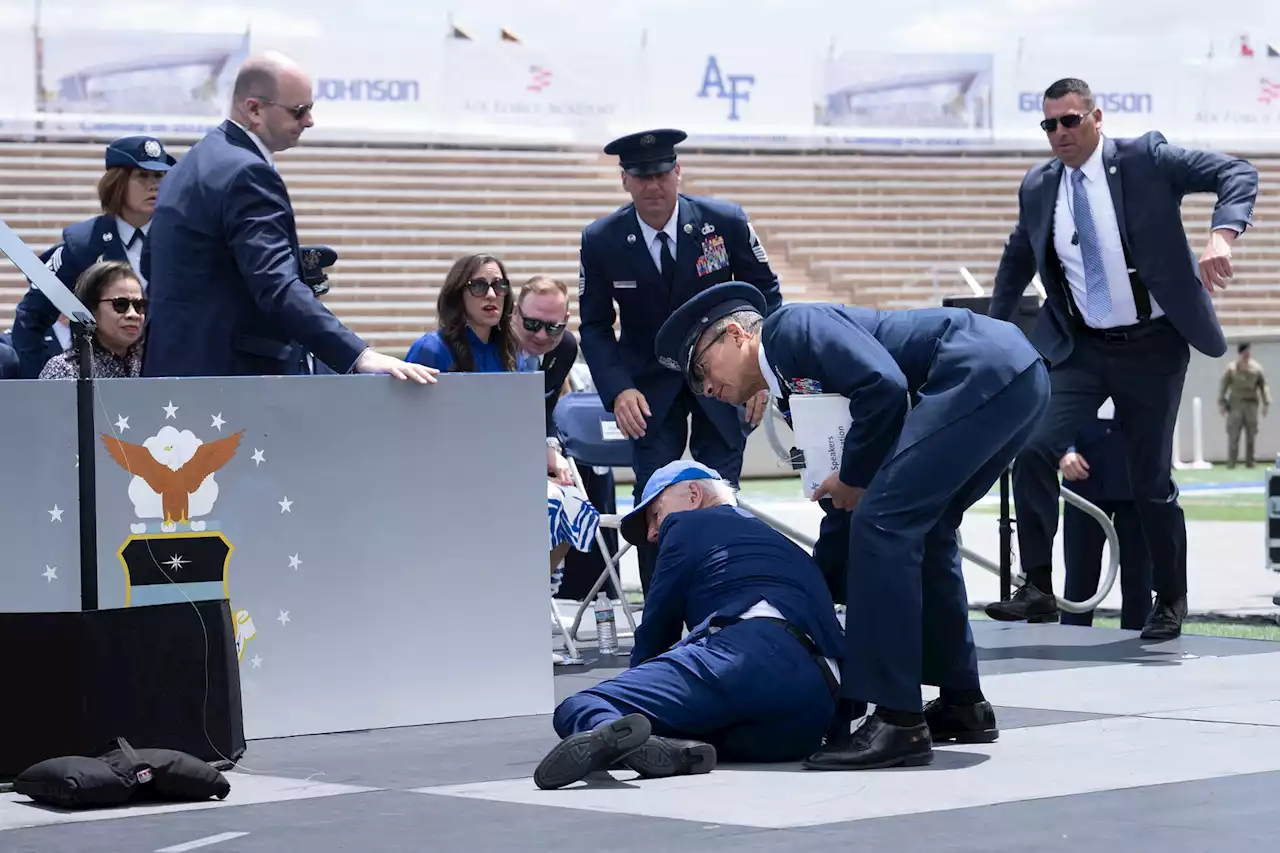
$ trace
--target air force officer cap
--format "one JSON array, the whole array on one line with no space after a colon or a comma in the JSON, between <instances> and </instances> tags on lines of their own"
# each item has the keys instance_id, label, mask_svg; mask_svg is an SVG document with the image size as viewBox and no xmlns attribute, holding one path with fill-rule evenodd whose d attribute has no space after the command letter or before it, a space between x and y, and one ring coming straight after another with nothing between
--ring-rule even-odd
<instances>
[{"instance_id":1,"label":"air force officer cap","mask_svg":"<svg viewBox=\"0 0 1280 853\"><path fill-rule=\"evenodd\" d=\"M159 140L150 136L130 136L114 140L107 147L105 157L105 168L126 167L156 172L166 172L176 164L176 159L169 154Z\"/></svg>"},{"instance_id":2,"label":"air force officer cap","mask_svg":"<svg viewBox=\"0 0 1280 853\"><path fill-rule=\"evenodd\" d=\"M645 177L669 172L675 168L677 161L675 146L687 138L687 133L674 129L656 129L636 133L613 140L604 148L604 153L618 156L621 168L632 177Z\"/></svg>"},{"instance_id":3,"label":"air force officer cap","mask_svg":"<svg viewBox=\"0 0 1280 853\"><path fill-rule=\"evenodd\" d=\"M736 281L730 281L707 288L674 311L660 328L655 338L655 354L660 364L671 370L680 372L687 377L694 350L703 334L712 324L735 311L752 310L764 317L766 310L765 295L754 285Z\"/></svg>"}]
</instances>

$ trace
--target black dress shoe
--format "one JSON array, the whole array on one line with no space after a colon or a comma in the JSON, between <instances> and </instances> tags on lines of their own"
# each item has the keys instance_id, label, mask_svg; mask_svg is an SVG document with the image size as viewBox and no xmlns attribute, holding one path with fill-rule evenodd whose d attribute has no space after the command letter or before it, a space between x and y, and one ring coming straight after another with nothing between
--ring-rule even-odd
<instances>
[{"instance_id":1,"label":"black dress shoe","mask_svg":"<svg viewBox=\"0 0 1280 853\"><path fill-rule=\"evenodd\" d=\"M1020 588L1009 601L992 602L986 606L985 612L988 617L997 621L1026 621L1030 623L1056 622L1060 619L1055 594L1043 592L1027 583Z\"/></svg>"},{"instance_id":2,"label":"black dress shoe","mask_svg":"<svg viewBox=\"0 0 1280 853\"><path fill-rule=\"evenodd\" d=\"M932 743L928 726L923 723L912 726L895 726L872 713L854 733L846 746L825 746L803 762L803 768L811 770L864 770L929 765L933 759Z\"/></svg>"},{"instance_id":3,"label":"black dress shoe","mask_svg":"<svg viewBox=\"0 0 1280 853\"><path fill-rule=\"evenodd\" d=\"M1142 639L1165 641L1178 638L1182 632L1182 623L1186 616L1188 609L1186 595L1169 602L1157 596L1152 610L1140 635Z\"/></svg>"},{"instance_id":4,"label":"black dress shoe","mask_svg":"<svg viewBox=\"0 0 1280 853\"><path fill-rule=\"evenodd\" d=\"M717 754L713 745L701 741L650 736L642 746L622 759L621 764L633 770L645 778L662 778L675 776L704 774L712 771L717 764Z\"/></svg>"},{"instance_id":5,"label":"black dress shoe","mask_svg":"<svg viewBox=\"0 0 1280 853\"><path fill-rule=\"evenodd\" d=\"M867 703L843 699L839 701L835 715L828 729L823 742L825 746L834 747L847 747L851 741L854 721L866 716L868 708Z\"/></svg>"},{"instance_id":6,"label":"black dress shoe","mask_svg":"<svg viewBox=\"0 0 1280 853\"><path fill-rule=\"evenodd\" d=\"M999 739L999 733L993 708L987 700L971 705L957 705L948 703L939 698L928 703L924 710L925 720L933 741L966 744L991 743Z\"/></svg>"},{"instance_id":7,"label":"black dress shoe","mask_svg":"<svg viewBox=\"0 0 1280 853\"><path fill-rule=\"evenodd\" d=\"M578 781L593 772L606 769L645 744L651 733L651 723L641 714L632 714L603 724L591 731L578 733L565 738L550 751L534 771L534 782L540 788L546 790L561 788Z\"/></svg>"}]
</instances>

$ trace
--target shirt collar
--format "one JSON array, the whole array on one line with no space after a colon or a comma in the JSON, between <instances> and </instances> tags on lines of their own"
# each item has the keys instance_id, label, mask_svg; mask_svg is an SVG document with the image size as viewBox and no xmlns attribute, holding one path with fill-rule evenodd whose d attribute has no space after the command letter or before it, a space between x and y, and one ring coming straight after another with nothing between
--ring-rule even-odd
<instances>
[{"instance_id":1,"label":"shirt collar","mask_svg":"<svg viewBox=\"0 0 1280 853\"><path fill-rule=\"evenodd\" d=\"M230 121L245 132L254 143L269 164L275 167L273 156L261 138L256 134L236 121L232 120Z\"/></svg>"},{"instance_id":2,"label":"shirt collar","mask_svg":"<svg viewBox=\"0 0 1280 853\"><path fill-rule=\"evenodd\" d=\"M679 208L679 203L677 202L667 222L661 230L668 235L670 244L675 244L677 237L677 228ZM645 245L651 247L659 230L652 227L642 219L637 212L636 217L645 240Z\"/></svg>"},{"instance_id":3,"label":"shirt collar","mask_svg":"<svg viewBox=\"0 0 1280 853\"><path fill-rule=\"evenodd\" d=\"M783 396L776 376L766 357L765 349L761 339L758 345L758 360L761 372L771 394L775 400L780 400Z\"/></svg>"},{"instance_id":4,"label":"shirt collar","mask_svg":"<svg viewBox=\"0 0 1280 853\"><path fill-rule=\"evenodd\" d=\"M1103 150L1106 138L1100 134L1098 143L1094 151L1088 159L1079 169L1090 183L1103 179ZM1068 179L1072 178L1076 169L1067 166L1065 170Z\"/></svg>"},{"instance_id":5,"label":"shirt collar","mask_svg":"<svg viewBox=\"0 0 1280 853\"><path fill-rule=\"evenodd\" d=\"M149 231L150 221L144 224L141 229L137 229L121 217L115 216L116 228L119 236L125 246L128 247L132 240L137 230L141 230L144 235L148 235Z\"/></svg>"}]
</instances>

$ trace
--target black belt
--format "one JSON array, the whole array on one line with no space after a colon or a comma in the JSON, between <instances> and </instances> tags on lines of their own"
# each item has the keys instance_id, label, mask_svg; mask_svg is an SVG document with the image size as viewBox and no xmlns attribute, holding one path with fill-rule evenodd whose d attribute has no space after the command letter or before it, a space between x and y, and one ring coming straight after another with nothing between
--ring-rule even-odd
<instances>
[{"instance_id":1,"label":"black belt","mask_svg":"<svg viewBox=\"0 0 1280 853\"><path fill-rule=\"evenodd\" d=\"M1157 318L1141 321L1133 325L1103 329L1090 327L1081 323L1076 326L1079 331L1088 336L1111 343L1119 343L1136 341L1162 330L1171 328L1171 324L1165 315Z\"/></svg>"},{"instance_id":2,"label":"black belt","mask_svg":"<svg viewBox=\"0 0 1280 853\"><path fill-rule=\"evenodd\" d=\"M839 684L826 658L816 644L805 632L783 619L766 617L754 617L750 620L746 620L739 617L724 621L723 626L745 621L757 620L781 625L806 648L820 671L833 697L839 694ZM722 624L717 620L716 625Z\"/></svg>"}]
</instances>

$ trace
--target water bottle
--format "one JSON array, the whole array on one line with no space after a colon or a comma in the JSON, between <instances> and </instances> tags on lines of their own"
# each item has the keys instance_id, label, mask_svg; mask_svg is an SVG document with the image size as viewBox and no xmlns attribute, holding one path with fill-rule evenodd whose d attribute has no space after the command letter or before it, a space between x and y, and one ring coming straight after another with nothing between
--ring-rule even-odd
<instances>
[{"instance_id":1,"label":"water bottle","mask_svg":"<svg viewBox=\"0 0 1280 853\"><path fill-rule=\"evenodd\" d=\"M615 655L619 652L614 609L612 604L606 593L602 591L598 594L595 604L595 610L598 650L601 655Z\"/></svg>"}]
</instances>

